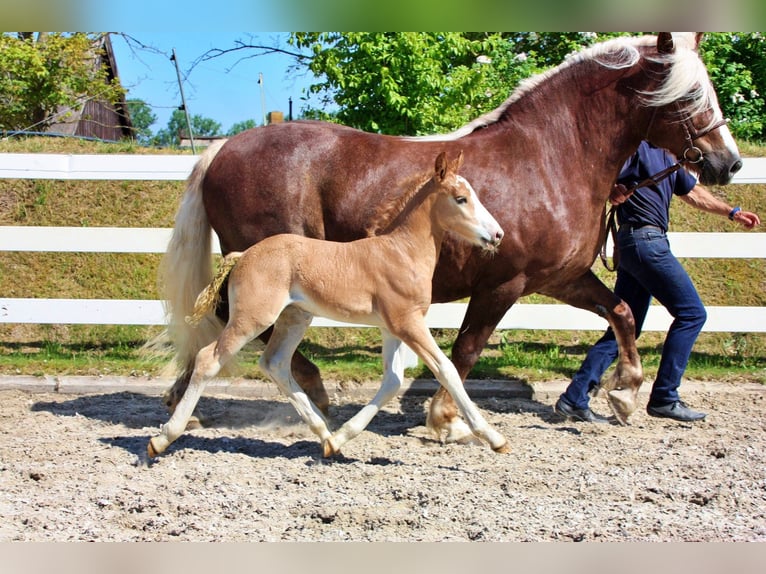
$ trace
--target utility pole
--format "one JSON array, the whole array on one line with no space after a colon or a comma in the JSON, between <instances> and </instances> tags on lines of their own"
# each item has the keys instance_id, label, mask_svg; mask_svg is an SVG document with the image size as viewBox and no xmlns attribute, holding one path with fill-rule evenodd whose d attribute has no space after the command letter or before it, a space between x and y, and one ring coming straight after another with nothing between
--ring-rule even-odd
<instances>
[{"instance_id":1,"label":"utility pole","mask_svg":"<svg viewBox=\"0 0 766 574\"><path fill-rule=\"evenodd\" d=\"M181 76L175 50L173 47L171 59L174 63L177 74L177 78L182 102L178 109L185 111L184 112L191 145L192 151L196 156L196 152L191 123L189 113L186 105Z\"/></svg>"},{"instance_id":2,"label":"utility pole","mask_svg":"<svg viewBox=\"0 0 766 574\"><path fill-rule=\"evenodd\" d=\"M261 98L262 115L263 119L263 125L266 125L267 121L266 115L265 100L264 88L263 81L263 74L259 72L259 78L258 82L260 86Z\"/></svg>"}]
</instances>

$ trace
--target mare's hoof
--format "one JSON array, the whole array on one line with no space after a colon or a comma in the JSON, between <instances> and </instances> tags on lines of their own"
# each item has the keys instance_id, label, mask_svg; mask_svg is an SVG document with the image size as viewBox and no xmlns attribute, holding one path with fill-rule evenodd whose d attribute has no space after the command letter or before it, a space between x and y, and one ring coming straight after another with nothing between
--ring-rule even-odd
<instances>
[{"instance_id":1,"label":"mare's hoof","mask_svg":"<svg viewBox=\"0 0 766 574\"><path fill-rule=\"evenodd\" d=\"M201 419L197 415L192 415L187 422L186 426L186 430L191 430L203 428L203 424Z\"/></svg>"},{"instance_id":2,"label":"mare's hoof","mask_svg":"<svg viewBox=\"0 0 766 574\"><path fill-rule=\"evenodd\" d=\"M501 454L507 454L511 452L511 449L508 441L505 442L505 443L500 446L496 448L493 448L494 452Z\"/></svg>"},{"instance_id":3,"label":"mare's hoof","mask_svg":"<svg viewBox=\"0 0 766 574\"><path fill-rule=\"evenodd\" d=\"M457 417L442 426L447 429L447 434L444 443L451 444L462 444L466 445L477 444L481 444L481 439L474 434L469 426L460 418Z\"/></svg>"},{"instance_id":4,"label":"mare's hoof","mask_svg":"<svg viewBox=\"0 0 766 574\"><path fill-rule=\"evenodd\" d=\"M635 393L630 389L611 389L607 394L607 400L610 407L618 422L623 425L628 424L628 418L636 409L636 404Z\"/></svg>"}]
</instances>

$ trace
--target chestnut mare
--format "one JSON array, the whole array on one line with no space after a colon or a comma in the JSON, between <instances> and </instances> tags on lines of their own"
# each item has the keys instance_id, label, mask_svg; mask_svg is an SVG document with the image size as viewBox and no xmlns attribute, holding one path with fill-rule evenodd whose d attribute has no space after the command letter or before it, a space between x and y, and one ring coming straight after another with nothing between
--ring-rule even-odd
<instances>
[{"instance_id":1,"label":"chestnut mare","mask_svg":"<svg viewBox=\"0 0 766 574\"><path fill-rule=\"evenodd\" d=\"M695 163L686 165L706 184L726 184L742 165L736 145L722 117L717 98L697 49L701 34L661 35L613 39L578 53L554 69L524 82L500 107L451 134L418 138L383 136L322 122L293 122L257 128L239 134L202 157L189 181L164 263L165 296L170 306L169 333L177 348L176 360L183 371L165 397L171 411L187 384L196 352L214 337L194 335L184 322L198 292L211 280L210 227L216 231L224 253L243 250L271 235L287 232L342 242L361 238L378 205L402 193L412 174L421 173L439 149L465 151L465 174L507 234L495 258L486 262L477 251L447 236L433 278L432 302L444 302L471 297L451 355L461 379L465 379L500 319L520 296L537 292L603 316L615 331L620 353L613 376L601 384L612 409L623 424L637 406L636 398L644 376L635 343L634 322L630 309L590 271L604 239L605 207L609 193L622 165L643 138ZM469 434L448 395L440 388L430 406L429 421L448 431L448 441ZM296 379L322 409L328 400L317 368L298 352L291 363ZM221 327L210 320L207 326L214 332ZM226 318L225 301L218 314Z\"/></svg>"},{"instance_id":2,"label":"chestnut mare","mask_svg":"<svg viewBox=\"0 0 766 574\"><path fill-rule=\"evenodd\" d=\"M479 200L470 184L456 173L464 156L449 165L443 152L436 159L434 171L425 184L415 186L383 211L373 228L383 230L383 234L342 244L288 234L272 236L242 252L228 255L214 283L200 295L190 322L215 309L217 290L228 274L229 320L220 337L199 351L188 387L160 435L152 438L147 448L150 458L162 453L184 430L208 379L212 378L244 345L273 325L273 331L259 364L277 384L313 432L321 438L324 457L338 454L342 445L362 432L382 406L394 396L403 382L404 368L399 352L403 341L415 351L456 401L474 433L488 442L495 451L508 452L507 439L487 423L466 393L457 370L432 338L424 320L431 301L431 281L446 230L489 253L496 251L504 233ZM379 326L383 337L384 378L374 399L333 434L317 406L310 401L290 373L291 358L315 314L341 321Z\"/></svg>"}]
</instances>

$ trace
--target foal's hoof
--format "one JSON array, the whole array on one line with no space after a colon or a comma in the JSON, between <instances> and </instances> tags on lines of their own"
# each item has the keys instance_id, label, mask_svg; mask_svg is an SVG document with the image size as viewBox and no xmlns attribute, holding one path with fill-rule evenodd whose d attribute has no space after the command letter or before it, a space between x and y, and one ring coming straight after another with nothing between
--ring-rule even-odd
<instances>
[{"instance_id":1,"label":"foal's hoof","mask_svg":"<svg viewBox=\"0 0 766 574\"><path fill-rule=\"evenodd\" d=\"M147 445L147 454L150 459L155 458L160 455L162 451L155 447L154 443L156 436L155 438L150 439Z\"/></svg>"},{"instance_id":2,"label":"foal's hoof","mask_svg":"<svg viewBox=\"0 0 766 574\"><path fill-rule=\"evenodd\" d=\"M507 454L511 452L511 449L508 441L505 442L505 443L500 446L496 448L493 448L494 452L501 454Z\"/></svg>"},{"instance_id":3,"label":"foal's hoof","mask_svg":"<svg viewBox=\"0 0 766 574\"><path fill-rule=\"evenodd\" d=\"M618 422L623 425L628 424L628 418L636 409L636 402L635 393L630 389L611 389L607 394L607 400L610 407Z\"/></svg>"},{"instance_id":4,"label":"foal's hoof","mask_svg":"<svg viewBox=\"0 0 766 574\"><path fill-rule=\"evenodd\" d=\"M323 458L329 458L333 456L340 455L340 448L334 445L331 438L327 438L322 442Z\"/></svg>"}]
</instances>

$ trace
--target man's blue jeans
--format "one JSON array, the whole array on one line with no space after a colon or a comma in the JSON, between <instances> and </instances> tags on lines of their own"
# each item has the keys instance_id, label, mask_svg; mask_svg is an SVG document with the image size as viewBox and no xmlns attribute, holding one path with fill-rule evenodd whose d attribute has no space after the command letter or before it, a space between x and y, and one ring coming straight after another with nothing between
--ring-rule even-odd
<instances>
[{"instance_id":1,"label":"man's blue jeans","mask_svg":"<svg viewBox=\"0 0 766 574\"><path fill-rule=\"evenodd\" d=\"M630 306L635 319L637 340L640 333L653 296L668 310L674 319L665 339L661 360L649 400L650 405L660 406L679 400L678 389L694 344L707 318L705 309L691 280L681 264L672 253L665 233L657 227L647 226L635 229L623 225L616 237L620 258L614 292ZM590 350L563 396L575 408L583 409L588 407L589 399L588 392L598 385L603 374L618 355L618 347L611 326Z\"/></svg>"}]
</instances>

